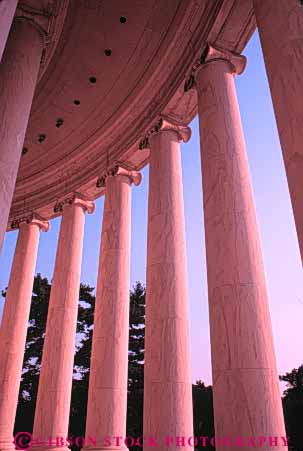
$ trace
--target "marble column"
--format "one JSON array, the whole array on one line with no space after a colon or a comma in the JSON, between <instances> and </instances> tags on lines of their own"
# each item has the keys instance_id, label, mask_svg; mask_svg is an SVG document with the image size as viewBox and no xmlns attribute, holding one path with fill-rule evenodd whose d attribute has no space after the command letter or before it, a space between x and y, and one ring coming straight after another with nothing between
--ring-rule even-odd
<instances>
[{"instance_id":1,"label":"marble column","mask_svg":"<svg viewBox=\"0 0 303 451\"><path fill-rule=\"evenodd\" d=\"M303 6L300 0L253 0L255 15L260 36L263 53L281 145L295 221L302 261L303 261L303 197L302 190L303 156L303 74L302 70L303 64Z\"/></svg>"},{"instance_id":2,"label":"marble column","mask_svg":"<svg viewBox=\"0 0 303 451\"><path fill-rule=\"evenodd\" d=\"M189 337L187 277L183 193L180 142L189 140L192 131L187 127L174 125L162 119L145 140L150 149L148 213L147 274L144 385L144 436L156 438L159 450L177 450L182 446L182 450L192 450L187 441L184 445L177 444L176 436L193 437L192 388ZM154 449L153 443L147 441L144 450Z\"/></svg>"},{"instance_id":3,"label":"marble column","mask_svg":"<svg viewBox=\"0 0 303 451\"><path fill-rule=\"evenodd\" d=\"M16 9L18 0L1 0L0 3L0 63L2 58L3 53L7 40L8 36Z\"/></svg>"},{"instance_id":4,"label":"marble column","mask_svg":"<svg viewBox=\"0 0 303 451\"><path fill-rule=\"evenodd\" d=\"M0 330L0 451L14 449L13 442L13 431L17 405L28 324L37 254L39 240L40 230L47 231L49 227L48 222L37 219L33 217L26 222L19 223L19 232L8 286L2 320Z\"/></svg>"},{"instance_id":5,"label":"marble column","mask_svg":"<svg viewBox=\"0 0 303 451\"><path fill-rule=\"evenodd\" d=\"M104 437L125 437L126 431L127 385L128 359L130 266L131 199L131 184L139 185L142 176L137 172L125 170L121 167L117 167L100 179L98 186L106 185L103 219L96 299L88 401L86 429L86 438L93 437L97 440L97 445L93 446L88 439L86 448L103 449L119 449L126 448L122 442L118 447L114 441L106 447L103 441Z\"/></svg>"},{"instance_id":6,"label":"marble column","mask_svg":"<svg viewBox=\"0 0 303 451\"><path fill-rule=\"evenodd\" d=\"M198 103L200 130L204 210L211 345L215 424L216 438L231 437L234 441L239 435L245 438L254 437L285 436L285 431L273 342L264 271L252 189L241 121L234 81L235 74L242 72L245 66L245 58L210 47L208 54L195 75ZM267 439L260 449L271 449ZM277 450L286 449L281 439ZM224 445L217 443L217 450L224 449ZM252 446L245 446L240 449L249 450ZM231 446L230 450L236 450L239 446Z\"/></svg>"},{"instance_id":7,"label":"marble column","mask_svg":"<svg viewBox=\"0 0 303 451\"><path fill-rule=\"evenodd\" d=\"M76 331L83 243L85 216L85 212L92 213L94 209L94 203L75 196L61 204L58 209L63 210L54 271L51 289L41 369L35 415L33 436L38 437L42 440L46 440L50 437L67 437L69 419ZM55 440L51 443L36 446L40 449L56 449L58 445ZM59 450L68 449L59 445Z\"/></svg>"},{"instance_id":8,"label":"marble column","mask_svg":"<svg viewBox=\"0 0 303 451\"><path fill-rule=\"evenodd\" d=\"M42 29L33 21L23 18L16 18L13 23L0 66L0 116L1 120L0 127L0 208L1 212L0 221L0 251L1 251L4 235L7 227L8 217L10 209L22 150L34 92L36 86L41 57L44 43L44 37Z\"/></svg>"}]
</instances>

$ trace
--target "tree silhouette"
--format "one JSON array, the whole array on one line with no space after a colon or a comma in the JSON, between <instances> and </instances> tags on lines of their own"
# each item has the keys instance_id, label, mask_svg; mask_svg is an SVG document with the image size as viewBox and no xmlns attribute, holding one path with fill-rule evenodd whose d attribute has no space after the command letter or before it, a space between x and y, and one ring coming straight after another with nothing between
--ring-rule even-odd
<instances>
[{"instance_id":1,"label":"tree silhouette","mask_svg":"<svg viewBox=\"0 0 303 451\"><path fill-rule=\"evenodd\" d=\"M51 286L47 279L37 274L34 280L32 299L23 365L22 377L20 386L18 407L15 424L15 432L24 430L32 433L40 370ZM77 332L70 416L69 436L84 436L87 404L90 358L92 341L95 298L93 294L94 288L81 283L80 287L77 326ZM130 293L129 357L128 390L128 416L127 420L128 434L138 436L142 434L143 394L144 333L145 311L145 289L141 283L137 282Z\"/></svg>"},{"instance_id":2,"label":"tree silhouette","mask_svg":"<svg viewBox=\"0 0 303 451\"><path fill-rule=\"evenodd\" d=\"M143 400L144 378L144 343L145 321L145 289L141 283L137 282L130 293L129 338L129 356L128 379L128 400L127 423L127 436L140 437L143 435ZM137 448L133 447L134 451Z\"/></svg>"},{"instance_id":3,"label":"tree silhouette","mask_svg":"<svg viewBox=\"0 0 303 451\"><path fill-rule=\"evenodd\" d=\"M286 382L286 389L283 394L283 407L287 436L288 436L289 448L297 451L301 451L303 448L303 430L302 426L303 416L303 364L298 368L293 370L289 373L287 373L279 377L281 381Z\"/></svg>"},{"instance_id":4,"label":"tree silhouette","mask_svg":"<svg viewBox=\"0 0 303 451\"><path fill-rule=\"evenodd\" d=\"M195 385L193 385L193 407L194 429L194 433L195 437L215 437L214 426L213 399L212 386L206 386L201 380L197 380ZM197 449L206 450L210 449L214 450L214 448L208 441L206 446L202 446L202 443L195 447Z\"/></svg>"},{"instance_id":5,"label":"tree silhouette","mask_svg":"<svg viewBox=\"0 0 303 451\"><path fill-rule=\"evenodd\" d=\"M37 274L34 280L32 299L23 366L22 378L20 386L19 399L15 425L15 433L22 430L32 432L44 339L51 286L47 279ZM94 289L82 283L80 287L75 356L69 431L69 436L84 436L86 415L90 360L95 302ZM137 281L130 293L129 338L128 400L127 423L127 436L140 437L143 433L143 402L144 380L144 343L145 321L145 287ZM286 382L287 387L283 395L283 406L290 449L298 451L303 451L303 431L302 427L303 409L303 365L281 376L280 380ZM198 437L203 436L214 437L213 397L211 386L207 386L199 379L193 387L194 434ZM1 294L5 297L5 291Z\"/></svg>"},{"instance_id":6,"label":"tree silhouette","mask_svg":"<svg viewBox=\"0 0 303 451\"><path fill-rule=\"evenodd\" d=\"M33 291L26 342L21 383L20 385L18 406L15 424L15 431L26 430L24 431L32 432L40 371L48 308L51 286L46 278L42 278L40 274L37 274L34 279ZM81 284L80 287L77 326L77 331L75 363L77 366L77 356L80 352L83 365L89 367L89 355L85 357L85 345L89 342L90 330L93 323L93 313L95 298L92 294L93 289L87 285ZM81 373L82 369L81 365L75 368L75 377L82 377ZM73 410L71 409L71 417Z\"/></svg>"},{"instance_id":7,"label":"tree silhouette","mask_svg":"<svg viewBox=\"0 0 303 451\"><path fill-rule=\"evenodd\" d=\"M30 313L23 364L22 378L20 386L18 407L16 416L15 427L16 431L24 430L32 433L32 431L37 393L41 363L42 354L45 332L50 292L51 287L47 279L38 274L34 280L33 290Z\"/></svg>"},{"instance_id":8,"label":"tree silhouette","mask_svg":"<svg viewBox=\"0 0 303 451\"><path fill-rule=\"evenodd\" d=\"M74 374L72 388L70 415L69 424L69 436L74 437L78 436L85 437L85 430L88 394L89 372L93 329L95 300L95 296L92 295L94 288L81 284L80 289L77 328L77 340L75 357L74 362Z\"/></svg>"}]
</instances>

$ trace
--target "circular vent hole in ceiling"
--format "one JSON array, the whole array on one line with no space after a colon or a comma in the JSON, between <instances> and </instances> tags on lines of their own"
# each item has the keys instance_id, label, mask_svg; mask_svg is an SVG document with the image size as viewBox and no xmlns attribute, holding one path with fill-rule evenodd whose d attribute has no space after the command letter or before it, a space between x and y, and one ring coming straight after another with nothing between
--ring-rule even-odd
<instances>
[{"instance_id":1,"label":"circular vent hole in ceiling","mask_svg":"<svg viewBox=\"0 0 303 451\"><path fill-rule=\"evenodd\" d=\"M46 137L46 135L44 134L40 134L38 137L38 142L41 143L45 141Z\"/></svg>"},{"instance_id":2,"label":"circular vent hole in ceiling","mask_svg":"<svg viewBox=\"0 0 303 451\"><path fill-rule=\"evenodd\" d=\"M64 121L62 118L58 118L56 121L56 127L59 128L63 125Z\"/></svg>"}]
</instances>

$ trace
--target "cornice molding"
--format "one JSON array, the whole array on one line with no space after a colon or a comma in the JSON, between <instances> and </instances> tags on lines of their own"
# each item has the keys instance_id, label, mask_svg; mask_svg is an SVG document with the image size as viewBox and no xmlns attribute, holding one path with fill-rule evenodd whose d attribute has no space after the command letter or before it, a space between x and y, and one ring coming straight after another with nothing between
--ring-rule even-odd
<instances>
[{"instance_id":1,"label":"cornice molding","mask_svg":"<svg viewBox=\"0 0 303 451\"><path fill-rule=\"evenodd\" d=\"M22 161L10 214L11 220L25 212L25 198L28 208L32 208L44 217L49 218L59 216L53 212L54 202L80 190L88 199L95 199L104 194L106 189L96 189L96 180L108 166L108 162L122 162L133 169L140 170L149 162L149 149L141 151L137 148L139 141L156 121L159 116L170 117L171 122L189 124L197 112L197 92L193 89L184 94L184 81L190 76L194 61L200 62L200 56L207 42L211 43L216 47L229 49L240 54L255 29L253 10L250 0L208 0L201 2L194 0L181 0L177 18L178 22L177 33L172 29L163 42L165 52L157 64L152 66L152 77L147 68L141 81L126 100L100 130L94 129L86 135L84 131L88 128L75 130L75 134L79 134L76 148L70 140L59 144L71 150L63 154L59 161L28 175L25 170L30 164L30 154ZM68 29L70 20L74 13L74 5L81 3L65 0L57 1L57 16L53 18L56 34L51 43L46 49L46 63L41 65L38 86L32 110L36 116L40 111L38 104L43 92L47 92L49 76L54 68L52 54L57 58L63 51L64 46L60 42L68 43ZM90 117L88 123L92 124L100 115L100 110L95 110L94 115ZM57 43L62 30L62 40ZM46 0L54 4L56 0ZM24 3L33 0L20 0ZM143 42L148 42L148 35ZM57 149L57 144L50 152Z\"/></svg>"},{"instance_id":2,"label":"cornice molding","mask_svg":"<svg viewBox=\"0 0 303 451\"><path fill-rule=\"evenodd\" d=\"M137 171L131 170L125 168L120 165L115 165L109 169L100 177L98 179L96 183L96 187L98 188L102 188L106 186L106 180L108 177L119 176L125 176L129 178L130 182L137 186L141 183L142 177L141 173Z\"/></svg>"},{"instance_id":3,"label":"cornice molding","mask_svg":"<svg viewBox=\"0 0 303 451\"><path fill-rule=\"evenodd\" d=\"M162 117L161 117L153 127L148 131L144 137L139 143L139 149L142 150L150 147L150 141L153 136L160 132L169 131L173 131L177 134L179 142L183 141L184 142L188 142L191 136L191 128L185 125L176 124Z\"/></svg>"}]
</instances>

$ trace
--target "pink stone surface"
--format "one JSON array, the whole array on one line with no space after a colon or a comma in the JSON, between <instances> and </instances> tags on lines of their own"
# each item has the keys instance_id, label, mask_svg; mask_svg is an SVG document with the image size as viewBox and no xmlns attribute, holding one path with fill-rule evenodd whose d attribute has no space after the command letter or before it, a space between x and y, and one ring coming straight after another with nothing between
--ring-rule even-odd
<instances>
[{"instance_id":1,"label":"pink stone surface","mask_svg":"<svg viewBox=\"0 0 303 451\"><path fill-rule=\"evenodd\" d=\"M181 123L183 117L193 118L196 103L183 102L188 108L179 110L180 100L167 107L177 90L183 93L184 75L194 55L185 51L190 41L193 48L201 48L208 36L200 37L208 22L201 22L199 15L210 21L213 5L207 0L197 7L196 0L183 1L179 9L175 1L165 6L166 16L161 9L154 9L153 22L158 28L145 27L146 5L140 6L139 27L132 31L114 66L97 59L103 72L103 84L97 83L98 96L89 83L83 88L83 71L78 72L79 60L73 38L67 46L59 46L56 63L51 64L38 93L28 133L32 157L23 164L17 186L15 216L34 205L53 215L53 199L83 186L97 196L95 177L108 161L108 148L114 160L121 159L131 167L140 167L147 162L148 155L136 148L139 135L148 128L151 118L165 109ZM220 56L221 60L205 65L197 75L200 123L211 335L216 432L218 436L285 435L260 246L241 124L231 68ZM168 435L191 436L193 432L188 326L185 238L179 128L171 126L151 136L147 281L144 435L156 437L162 450L169 448L163 444ZM106 435L125 436L126 418L130 235L130 176L123 172L106 178L106 198L103 222L86 433L100 440ZM62 221L51 296L35 421L34 436L67 436L84 227L85 202L78 200L65 208ZM253 0L277 119L302 255L303 251L303 209L301 205L302 143L303 116L300 89L302 85L302 8L298 0ZM20 158L39 69L43 43L41 34L30 20L14 20L0 69L0 250L11 204ZM0 449L11 449L12 430L16 407L39 232L36 224L21 226L0 333ZM243 0L245 15L233 7L233 21L219 14L212 34L214 42L218 35L234 50L239 35L248 37L245 17L250 16L251 4ZM83 12L87 18L87 33L100 37L99 10L74 3L65 25L71 29L83 23ZM0 0L0 59L3 50L17 1ZM147 67L142 55L151 55L162 34L155 29L164 31L162 59ZM65 118L64 138L52 121L58 111L70 111ZM45 128L49 137L44 155L36 141L36 130ZM80 54L87 45L87 35L75 33ZM84 69L88 80L93 52L95 47L91 46ZM75 112L72 102L75 92L81 93L81 107ZM132 51L137 36L143 36L144 49L138 45L138 54ZM124 68L124 57L129 53L129 70ZM99 102L102 92L108 106ZM115 98L107 95L114 86ZM139 117L141 126L132 126ZM179 10L177 18L171 6ZM112 27L114 18L105 26Z\"/></svg>"},{"instance_id":2,"label":"pink stone surface","mask_svg":"<svg viewBox=\"0 0 303 451\"><path fill-rule=\"evenodd\" d=\"M214 4L214 0L137 0L125 2L125 0L106 1L94 0L19 0L18 14L28 16L47 32L47 44L44 49L39 72L39 81L36 89L25 141L28 152L21 160L14 195L10 220L33 209L42 216L49 218L54 216L52 205L55 198L65 197L76 190L93 200L104 193L96 188L95 179L106 170L108 161L113 162L118 161L128 167L139 170L148 163L148 152L141 152L138 148L138 140L152 127L156 117L161 114L179 123L188 123L196 116L197 106L195 90L184 93L184 79L196 59L200 57L207 40L219 46L241 51L255 28L251 0L227 0ZM62 118L65 124L59 129L55 126L57 118ZM46 138L41 144L38 140L39 133L45 134ZM106 56L104 52L109 46L112 51L112 56ZM120 23L121 13L126 19L126 23ZM89 81L92 76L96 77L96 84ZM78 106L74 104L74 100L81 101Z\"/></svg>"},{"instance_id":3,"label":"pink stone surface","mask_svg":"<svg viewBox=\"0 0 303 451\"><path fill-rule=\"evenodd\" d=\"M158 450L163 451L168 449L172 451L177 449L176 445L166 446L165 441L167 436L183 436L188 437L193 435L191 368L189 346L187 280L183 192L179 133L172 128L158 133L149 138L151 147L149 181L148 223L147 274L144 388L144 437L153 436L159 443ZM145 445L145 451L154 448ZM185 445L184 451L192 448Z\"/></svg>"},{"instance_id":4,"label":"pink stone surface","mask_svg":"<svg viewBox=\"0 0 303 451\"><path fill-rule=\"evenodd\" d=\"M242 128L231 65L225 59L219 59L201 66L196 77L199 113L204 207L211 343L215 423L216 437L285 436L285 432L272 337L271 325L263 265L251 183ZM280 445L277 450L286 448ZM224 446L217 446L219 451Z\"/></svg>"},{"instance_id":5,"label":"pink stone surface","mask_svg":"<svg viewBox=\"0 0 303 451\"><path fill-rule=\"evenodd\" d=\"M131 186L132 180L124 170L120 176L118 171L117 175L106 177L106 189L99 264L92 349L86 430L86 437L95 437L98 444L97 449L103 449L102 443L105 436L126 436L127 383L129 319L130 251L131 211Z\"/></svg>"},{"instance_id":6,"label":"pink stone surface","mask_svg":"<svg viewBox=\"0 0 303 451\"><path fill-rule=\"evenodd\" d=\"M303 29L303 4L298 0L254 0L253 2L269 83L280 139L292 204L302 260L303 262L303 206L302 185L303 163L303 103L302 99L303 81L303 41L302 37Z\"/></svg>"},{"instance_id":7,"label":"pink stone surface","mask_svg":"<svg viewBox=\"0 0 303 451\"><path fill-rule=\"evenodd\" d=\"M14 449L13 443L13 430L17 405L19 389L25 345L28 324L34 276L40 231L41 227L47 230L47 223L33 220L31 223L21 223L13 261L0 330L0 450L9 450Z\"/></svg>"},{"instance_id":8,"label":"pink stone surface","mask_svg":"<svg viewBox=\"0 0 303 451\"><path fill-rule=\"evenodd\" d=\"M4 235L7 225L22 149L39 68L43 44L42 36L36 27L31 25L29 21L23 20L15 20L12 26L5 51L0 66L0 116L1 120L0 129L0 203L1 207L0 224L0 251L1 251Z\"/></svg>"},{"instance_id":9,"label":"pink stone surface","mask_svg":"<svg viewBox=\"0 0 303 451\"><path fill-rule=\"evenodd\" d=\"M17 6L18 0L1 0L0 3L0 63L2 58L2 57L7 40L10 29Z\"/></svg>"},{"instance_id":10,"label":"pink stone surface","mask_svg":"<svg viewBox=\"0 0 303 451\"><path fill-rule=\"evenodd\" d=\"M93 203L75 199L72 204L66 205L63 212L50 297L45 338L44 344L35 415L33 436L38 437L42 440L46 440L50 437L67 437L69 416L75 346L75 342L81 267L84 229L85 215L85 209L93 209ZM50 445L38 446L42 449L52 449Z\"/></svg>"}]
</instances>

